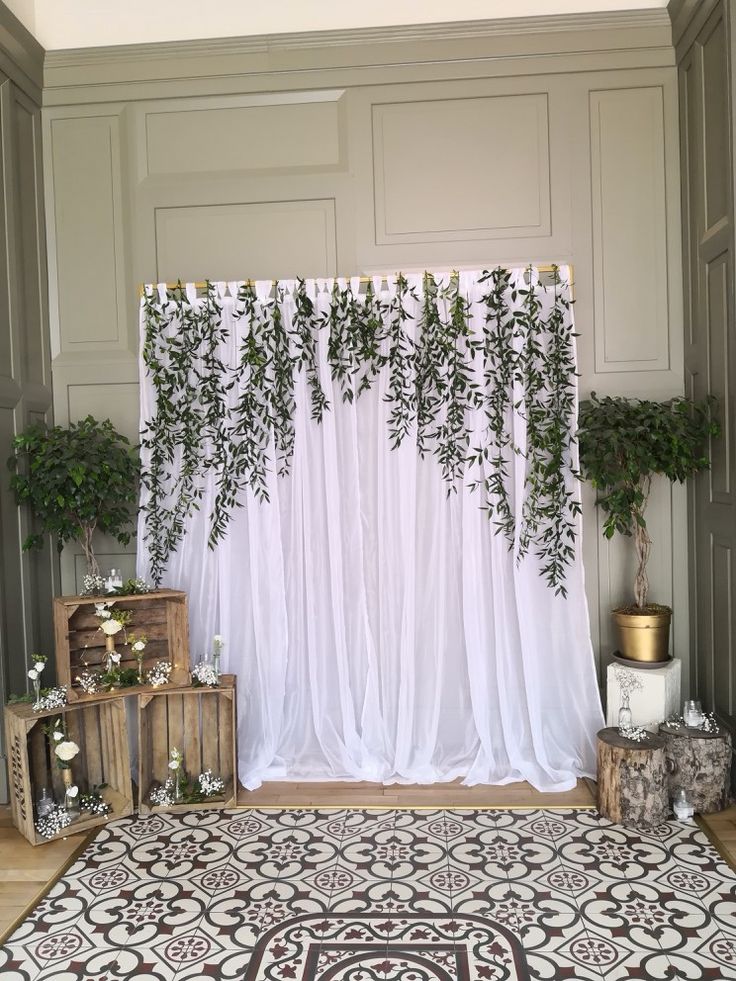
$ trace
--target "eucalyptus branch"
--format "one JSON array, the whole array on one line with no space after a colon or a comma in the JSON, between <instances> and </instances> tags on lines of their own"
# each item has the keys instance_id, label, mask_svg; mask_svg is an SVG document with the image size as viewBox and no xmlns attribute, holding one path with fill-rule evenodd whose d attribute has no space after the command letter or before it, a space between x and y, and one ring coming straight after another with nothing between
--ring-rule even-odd
<instances>
[{"instance_id":1,"label":"eucalyptus branch","mask_svg":"<svg viewBox=\"0 0 736 981\"><path fill-rule=\"evenodd\" d=\"M317 359L317 333L320 326L314 310L314 306L306 291L305 281L298 278L296 290L294 294L295 310L293 321L293 331L295 351L295 367L297 371L304 371L310 392L311 408L311 416L317 423L321 422L325 411L329 410L329 403L321 384Z\"/></svg>"},{"instance_id":2,"label":"eucalyptus branch","mask_svg":"<svg viewBox=\"0 0 736 981\"><path fill-rule=\"evenodd\" d=\"M414 342L407 332L406 323L411 318L406 308L407 297L417 300L416 293L410 290L406 278L399 274L397 279L395 295L389 303L386 316L387 320L389 381L384 399L391 405L388 421L389 438L392 449L398 448L410 431L417 417L417 389L414 376L417 354Z\"/></svg>"},{"instance_id":3,"label":"eucalyptus branch","mask_svg":"<svg viewBox=\"0 0 736 981\"><path fill-rule=\"evenodd\" d=\"M485 315L482 346L483 362L483 381L482 402L485 414L486 425L480 444L472 449L472 456L484 475L472 487L482 487L484 501L483 505L496 527L496 531L504 534L511 547L514 541L515 520L511 505L508 470L510 453L515 451L512 435L513 385L517 370L517 357L514 347L514 319L507 298L511 273L498 267L490 273L484 273L479 282L490 284L481 301L485 308Z\"/></svg>"}]
</instances>

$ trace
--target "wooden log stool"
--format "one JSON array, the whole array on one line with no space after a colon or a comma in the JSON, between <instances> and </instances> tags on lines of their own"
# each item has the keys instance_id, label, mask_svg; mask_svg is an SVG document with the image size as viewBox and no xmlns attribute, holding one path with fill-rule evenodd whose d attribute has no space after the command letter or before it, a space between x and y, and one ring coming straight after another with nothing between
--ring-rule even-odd
<instances>
[{"instance_id":1,"label":"wooden log stool","mask_svg":"<svg viewBox=\"0 0 736 981\"><path fill-rule=\"evenodd\" d=\"M650 734L642 743L621 736L618 729L611 727L599 731L597 735L597 801L600 814L615 823L630 827L641 826L656 826L667 820L669 810L665 750L665 740L662 736Z\"/></svg>"},{"instance_id":2,"label":"wooden log stool","mask_svg":"<svg viewBox=\"0 0 736 981\"><path fill-rule=\"evenodd\" d=\"M669 796L673 797L676 789L683 788L696 813L705 814L721 811L728 806L731 762L731 737L729 732L722 728L715 732L708 732L684 726L672 728L665 723L659 726L659 733L664 738L667 763Z\"/></svg>"}]
</instances>

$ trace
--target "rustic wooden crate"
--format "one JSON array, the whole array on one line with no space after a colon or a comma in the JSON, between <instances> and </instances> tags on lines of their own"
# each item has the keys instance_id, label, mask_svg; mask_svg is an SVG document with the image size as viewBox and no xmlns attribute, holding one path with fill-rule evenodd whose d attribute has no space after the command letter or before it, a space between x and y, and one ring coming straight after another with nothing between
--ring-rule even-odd
<instances>
[{"instance_id":1,"label":"rustic wooden crate","mask_svg":"<svg viewBox=\"0 0 736 981\"><path fill-rule=\"evenodd\" d=\"M125 705L120 699L86 704L69 705L62 709L37 712L27 703L8 705L5 710L5 724L11 784L10 796L13 822L20 832L34 845L88 830L110 819L122 817L133 813L133 800ZM51 756L48 740L43 728L47 721L59 715L64 715L69 738L80 746L80 752L71 764L74 782L83 792L104 783L108 786L100 793L112 807L108 817L97 815L83 816L52 838L44 838L36 833L34 805L43 787L53 788L54 796L58 803L63 803L65 790L61 770Z\"/></svg>"},{"instance_id":2,"label":"rustic wooden crate","mask_svg":"<svg viewBox=\"0 0 736 981\"><path fill-rule=\"evenodd\" d=\"M170 660L173 666L168 685L160 687L164 690L190 685L187 597L183 591L160 590L153 593L123 596L82 596L56 597L54 602L55 654L58 684L67 686L69 701L90 701L154 690L150 685L138 685L92 694L85 694L74 679L83 671L85 660L92 671L101 667L105 660L105 635L99 628L100 621L95 615L95 603L114 601L115 608L132 611L132 621L126 631L137 636L145 634L148 640L143 659L144 672L162 660ZM130 647L123 642L125 636L122 632L115 636L117 652L121 654L120 668L137 668L137 661Z\"/></svg>"},{"instance_id":3,"label":"rustic wooden crate","mask_svg":"<svg viewBox=\"0 0 736 981\"><path fill-rule=\"evenodd\" d=\"M194 687L174 692L159 689L139 696L139 812L143 814L159 811L185 811L195 809L233 807L237 804L236 695L235 675L222 675L218 688ZM208 768L225 781L224 794L205 802L164 806L150 805L149 794L154 787L164 784L170 772L168 766L171 748L179 749L184 755L183 769L193 778Z\"/></svg>"}]
</instances>

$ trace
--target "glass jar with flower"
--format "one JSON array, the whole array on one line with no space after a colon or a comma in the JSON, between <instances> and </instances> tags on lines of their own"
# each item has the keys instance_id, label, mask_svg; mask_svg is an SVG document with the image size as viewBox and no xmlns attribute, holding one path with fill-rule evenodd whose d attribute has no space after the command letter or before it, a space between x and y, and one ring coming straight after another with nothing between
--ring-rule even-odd
<instances>
[{"instance_id":1,"label":"glass jar with flower","mask_svg":"<svg viewBox=\"0 0 736 981\"><path fill-rule=\"evenodd\" d=\"M222 635L216 634L213 639L213 668L218 681L221 673L221 655L224 645L224 641Z\"/></svg>"},{"instance_id":2,"label":"glass jar with flower","mask_svg":"<svg viewBox=\"0 0 736 981\"><path fill-rule=\"evenodd\" d=\"M137 636L134 634L130 634L128 641L131 649L136 659L137 665L137 676L139 685L144 683L144 676L143 667L145 650L147 645L147 639L146 635Z\"/></svg>"},{"instance_id":3,"label":"glass jar with flower","mask_svg":"<svg viewBox=\"0 0 736 981\"><path fill-rule=\"evenodd\" d=\"M59 717L47 726L46 730L57 765L60 769L65 790L65 797L64 804L69 816L73 819L79 816L78 788L74 783L72 767L72 762L80 752L80 748L77 743L67 737L62 718Z\"/></svg>"},{"instance_id":4,"label":"glass jar with flower","mask_svg":"<svg viewBox=\"0 0 736 981\"><path fill-rule=\"evenodd\" d=\"M32 683L34 692L34 702L33 707L37 712L41 707L40 703L41 697L41 676L48 658L40 654L31 654L32 666L28 672L28 676Z\"/></svg>"},{"instance_id":5,"label":"glass jar with flower","mask_svg":"<svg viewBox=\"0 0 736 981\"><path fill-rule=\"evenodd\" d=\"M182 797L183 783L184 776L183 769L183 754L176 748L172 748L170 752L170 760L168 766L172 772L174 781L174 802L179 803Z\"/></svg>"}]
</instances>

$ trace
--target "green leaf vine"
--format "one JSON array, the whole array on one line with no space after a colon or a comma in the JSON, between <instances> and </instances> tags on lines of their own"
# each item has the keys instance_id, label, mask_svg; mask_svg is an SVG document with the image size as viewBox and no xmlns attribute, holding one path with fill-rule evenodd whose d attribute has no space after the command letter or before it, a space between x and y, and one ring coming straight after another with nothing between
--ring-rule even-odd
<instances>
[{"instance_id":1,"label":"green leaf vine","mask_svg":"<svg viewBox=\"0 0 736 981\"><path fill-rule=\"evenodd\" d=\"M290 472L294 452L298 378L303 377L313 423L320 424L333 408L326 389L328 376L341 401L353 403L374 386L385 371L382 395L387 404L387 437L393 450L411 438L420 457L434 456L450 494L465 480L479 492L480 504L521 560L532 551L548 584L564 596L566 570L574 556L580 506L574 469L575 359L569 293L555 268L550 288L516 277L499 267L476 278L481 294L474 306L463 291L458 273L439 283L429 272L415 286L399 273L391 290L378 295L371 281L360 297L347 282L335 281L320 311L302 278L288 291L277 282L270 298L259 299L252 283L243 283L232 302L238 347L223 325L223 302L209 282L204 296L192 302L181 283L162 296L149 287L142 300L143 341L142 360L155 402L142 433L145 534L154 582L159 583L194 511L199 509L209 480L217 492L208 525L211 548L225 537L232 514L252 495L256 501L269 501L270 473L282 477ZM524 490L518 506L514 489L515 426L526 426Z\"/></svg>"}]
</instances>

